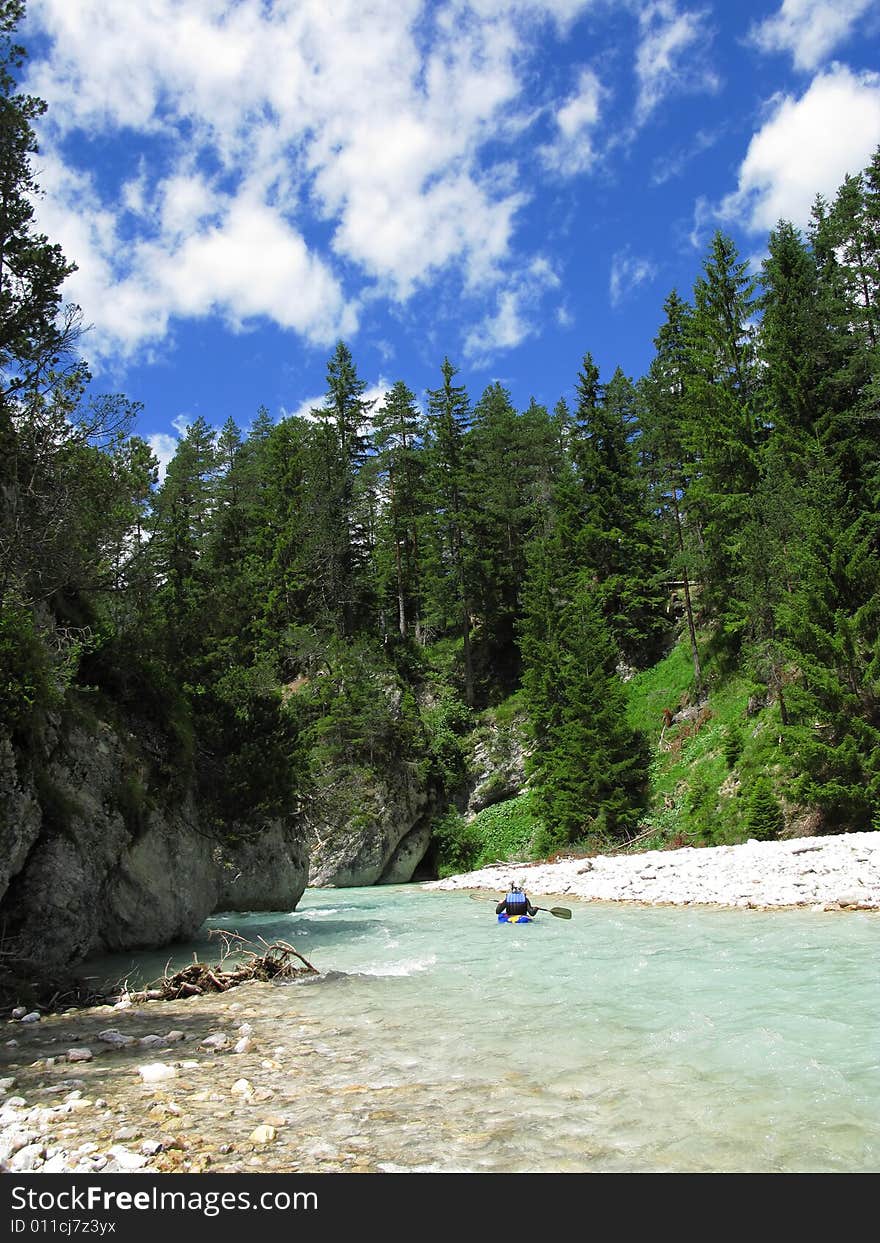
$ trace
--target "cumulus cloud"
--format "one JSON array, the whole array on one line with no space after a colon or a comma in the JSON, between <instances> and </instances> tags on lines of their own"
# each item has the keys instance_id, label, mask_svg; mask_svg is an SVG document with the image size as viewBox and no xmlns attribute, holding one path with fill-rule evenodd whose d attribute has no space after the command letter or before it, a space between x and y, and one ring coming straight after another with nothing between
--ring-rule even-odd
<instances>
[{"instance_id":1,"label":"cumulus cloud","mask_svg":"<svg viewBox=\"0 0 880 1243\"><path fill-rule=\"evenodd\" d=\"M174 317L218 314L237 328L262 315L320 345L355 330L359 300L374 290L403 301L441 270L456 271L470 287L501 279L519 212L527 199L502 157L484 151L523 126L521 65L535 21L553 19L561 29L591 0L450 0L429 10L421 0L278 0L271 6L210 0L185 5L169 0L132 5L126 0L31 0L28 20L49 38L48 53L31 64L27 87L50 104L40 143L52 168L42 178L41 224L80 264L69 289L96 327L99 346L124 353L167 334ZM99 182L84 171L77 139L84 134L114 142L123 134L131 157Z\"/></svg>"},{"instance_id":2,"label":"cumulus cloud","mask_svg":"<svg viewBox=\"0 0 880 1243\"><path fill-rule=\"evenodd\" d=\"M705 53L713 37L706 10L679 10L675 0L652 0L639 9L640 39L636 54L635 71L638 84L638 95L635 112L635 126L642 126L668 95L684 92L713 92L719 90L720 80L707 62Z\"/></svg>"},{"instance_id":3,"label":"cumulus cloud","mask_svg":"<svg viewBox=\"0 0 880 1243\"><path fill-rule=\"evenodd\" d=\"M626 297L642 284L652 281L657 275L656 265L646 258L633 255L628 247L615 253L612 258L609 285L609 295L612 306L616 308Z\"/></svg>"},{"instance_id":4,"label":"cumulus cloud","mask_svg":"<svg viewBox=\"0 0 880 1243\"><path fill-rule=\"evenodd\" d=\"M849 37L860 18L875 6L874 0L784 0L776 13L750 28L751 42L764 52L787 52L791 54L795 67L801 70L812 71L822 64L839 44Z\"/></svg>"},{"instance_id":5,"label":"cumulus cloud","mask_svg":"<svg viewBox=\"0 0 880 1243\"><path fill-rule=\"evenodd\" d=\"M596 155L593 145L593 131L599 122L601 103L605 93L599 79L593 70L584 67L580 72L577 88L573 94L560 105L554 118L556 132L553 142L540 147L539 155L546 166L564 175L573 175L587 171L594 162Z\"/></svg>"},{"instance_id":6,"label":"cumulus cloud","mask_svg":"<svg viewBox=\"0 0 880 1243\"><path fill-rule=\"evenodd\" d=\"M737 220L756 233L772 229L782 218L804 227L817 192L831 198L847 174L857 173L866 165L880 140L880 74L868 72L857 74L840 64L818 75L800 98L784 95L777 96L761 129L753 136L739 171L737 190L726 196L714 213L720 220ZM710 212L704 203L700 210L704 219Z\"/></svg>"}]
</instances>

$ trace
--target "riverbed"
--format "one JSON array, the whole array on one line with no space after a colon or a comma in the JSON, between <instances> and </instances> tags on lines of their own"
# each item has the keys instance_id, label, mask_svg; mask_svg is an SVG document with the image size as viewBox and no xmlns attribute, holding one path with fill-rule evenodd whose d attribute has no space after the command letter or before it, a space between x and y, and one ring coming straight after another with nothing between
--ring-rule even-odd
<instances>
[{"instance_id":1,"label":"riverbed","mask_svg":"<svg viewBox=\"0 0 880 1243\"><path fill-rule=\"evenodd\" d=\"M49 1016L33 1024L7 1023L0 1046L0 1076L8 1083L0 1116L4 1128L30 1140L7 1159L33 1168L249 1171L866 1172L880 1169L880 995L876 963L878 913L657 908L570 900L571 921L543 914L531 925L498 925L492 898L398 886L358 890L308 890L295 913L216 916L209 924L295 945L323 974L287 985L249 984L219 996ZM165 965L216 957L216 945L206 939L159 954L94 961L89 969L115 979L134 968L133 985L156 977ZM144 1082L144 1067L163 1066L168 1077ZM107 1044L108 1029L131 1043Z\"/></svg>"}]
</instances>

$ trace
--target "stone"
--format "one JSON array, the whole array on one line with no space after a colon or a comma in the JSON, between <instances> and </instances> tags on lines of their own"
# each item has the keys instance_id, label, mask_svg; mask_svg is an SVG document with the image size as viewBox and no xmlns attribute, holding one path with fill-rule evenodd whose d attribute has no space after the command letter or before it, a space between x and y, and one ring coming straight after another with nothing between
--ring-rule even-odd
<instances>
[{"instance_id":1,"label":"stone","mask_svg":"<svg viewBox=\"0 0 880 1243\"><path fill-rule=\"evenodd\" d=\"M219 1050L225 1048L229 1043L229 1036L224 1032L218 1032L205 1037L200 1043L200 1047L213 1050Z\"/></svg>"},{"instance_id":2,"label":"stone","mask_svg":"<svg viewBox=\"0 0 880 1243\"><path fill-rule=\"evenodd\" d=\"M38 1022L41 1020L41 1016L37 1010L24 1015L19 1022L29 1024Z\"/></svg>"},{"instance_id":3,"label":"stone","mask_svg":"<svg viewBox=\"0 0 880 1243\"><path fill-rule=\"evenodd\" d=\"M87 1047L75 1047L67 1050L67 1060L70 1062L84 1062L93 1060L94 1055L91 1049Z\"/></svg>"},{"instance_id":4,"label":"stone","mask_svg":"<svg viewBox=\"0 0 880 1243\"><path fill-rule=\"evenodd\" d=\"M28 1013L26 1007L18 1006L11 1011L11 1018L15 1020L20 1020Z\"/></svg>"},{"instance_id":5,"label":"stone","mask_svg":"<svg viewBox=\"0 0 880 1243\"><path fill-rule=\"evenodd\" d=\"M164 1048L167 1044L166 1038L156 1034L150 1034L138 1039L139 1046L145 1048Z\"/></svg>"},{"instance_id":6,"label":"stone","mask_svg":"<svg viewBox=\"0 0 880 1243\"><path fill-rule=\"evenodd\" d=\"M253 1086L246 1078L241 1078L232 1085L231 1092L236 1095L241 1095L247 1097L253 1096L254 1090Z\"/></svg>"},{"instance_id":7,"label":"stone","mask_svg":"<svg viewBox=\"0 0 880 1243\"><path fill-rule=\"evenodd\" d=\"M160 1141L156 1140L146 1140L141 1144L140 1151L146 1157L156 1156L162 1150L162 1145Z\"/></svg>"},{"instance_id":8,"label":"stone","mask_svg":"<svg viewBox=\"0 0 880 1243\"><path fill-rule=\"evenodd\" d=\"M252 1047L252 1042L246 1035L236 1042L233 1050L235 1054L243 1054L249 1052Z\"/></svg>"},{"instance_id":9,"label":"stone","mask_svg":"<svg viewBox=\"0 0 880 1243\"><path fill-rule=\"evenodd\" d=\"M135 1042L135 1038L131 1036L126 1035L115 1029L107 1029L97 1034L97 1039L102 1042L117 1047L124 1047Z\"/></svg>"},{"instance_id":10,"label":"stone","mask_svg":"<svg viewBox=\"0 0 880 1243\"><path fill-rule=\"evenodd\" d=\"M122 1170L129 1171L141 1169L147 1164L147 1158L140 1154L132 1152L121 1145L115 1145L109 1149L108 1155Z\"/></svg>"},{"instance_id":11,"label":"stone","mask_svg":"<svg viewBox=\"0 0 880 1243\"><path fill-rule=\"evenodd\" d=\"M5 1093L9 1091L14 1086L16 1081L14 1077L8 1077L0 1079L0 1092Z\"/></svg>"},{"instance_id":12,"label":"stone","mask_svg":"<svg viewBox=\"0 0 880 1243\"><path fill-rule=\"evenodd\" d=\"M137 1072L145 1084L149 1084L156 1083L175 1078L177 1074L176 1068L172 1065L161 1063L153 1063L137 1067Z\"/></svg>"},{"instance_id":13,"label":"stone","mask_svg":"<svg viewBox=\"0 0 880 1243\"><path fill-rule=\"evenodd\" d=\"M132 1125L128 1125L119 1129L115 1134L113 1138L117 1141L123 1142L135 1140L141 1137L141 1131L139 1127Z\"/></svg>"},{"instance_id":14,"label":"stone","mask_svg":"<svg viewBox=\"0 0 880 1243\"><path fill-rule=\"evenodd\" d=\"M271 1143L275 1140L277 1132L275 1127L267 1124L263 1124L255 1128L249 1137L249 1142L256 1144L263 1145Z\"/></svg>"},{"instance_id":15,"label":"stone","mask_svg":"<svg viewBox=\"0 0 880 1243\"><path fill-rule=\"evenodd\" d=\"M40 1168L43 1164L45 1153L45 1147L38 1141L23 1147L12 1156L9 1164L14 1172L27 1172Z\"/></svg>"}]
</instances>

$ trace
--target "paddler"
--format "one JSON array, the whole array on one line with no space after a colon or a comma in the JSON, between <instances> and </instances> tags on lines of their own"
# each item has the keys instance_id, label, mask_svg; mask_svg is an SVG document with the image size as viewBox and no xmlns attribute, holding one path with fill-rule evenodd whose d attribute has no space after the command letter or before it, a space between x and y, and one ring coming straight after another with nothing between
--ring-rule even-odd
<instances>
[{"instance_id":1,"label":"paddler","mask_svg":"<svg viewBox=\"0 0 880 1243\"><path fill-rule=\"evenodd\" d=\"M508 887L508 893L496 906L496 915L506 914L509 920L513 920L521 916L526 915L533 917L537 914L537 909L533 907L522 887L512 880Z\"/></svg>"}]
</instances>

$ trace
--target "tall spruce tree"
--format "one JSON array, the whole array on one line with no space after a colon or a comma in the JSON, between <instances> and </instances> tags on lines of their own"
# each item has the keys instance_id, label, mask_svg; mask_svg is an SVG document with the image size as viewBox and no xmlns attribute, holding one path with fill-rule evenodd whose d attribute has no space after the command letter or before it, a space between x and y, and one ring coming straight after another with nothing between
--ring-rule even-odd
<instances>
[{"instance_id":1,"label":"tall spruce tree","mask_svg":"<svg viewBox=\"0 0 880 1243\"><path fill-rule=\"evenodd\" d=\"M385 541L379 546L388 550L385 567L379 566L380 581L390 584L395 606L397 630L402 639L406 639L412 630L417 641L421 639L421 620L423 612L420 560L421 530L425 505L424 491L424 420L413 393L402 381L396 381L374 418L374 438L378 456L378 467L385 496L384 529Z\"/></svg>"},{"instance_id":2,"label":"tall spruce tree","mask_svg":"<svg viewBox=\"0 0 880 1243\"><path fill-rule=\"evenodd\" d=\"M616 672L618 657L592 583L582 581L572 598L555 611L552 563L546 560L535 563L526 608L524 651L525 660L524 691L534 744L528 763L534 805L546 828L545 848L564 846L594 835L612 842L633 831L643 810L647 783L647 749L644 739L627 725L625 693Z\"/></svg>"},{"instance_id":3,"label":"tall spruce tree","mask_svg":"<svg viewBox=\"0 0 880 1243\"><path fill-rule=\"evenodd\" d=\"M433 509L433 528L429 551L432 555L426 587L435 625L442 630L455 629L462 641L464 696L468 707L476 703L471 628L471 579L466 528L466 470L464 438L471 421L470 401L465 387L453 383L457 370L446 357L441 368L443 383L439 388L428 391L428 491Z\"/></svg>"}]
</instances>

